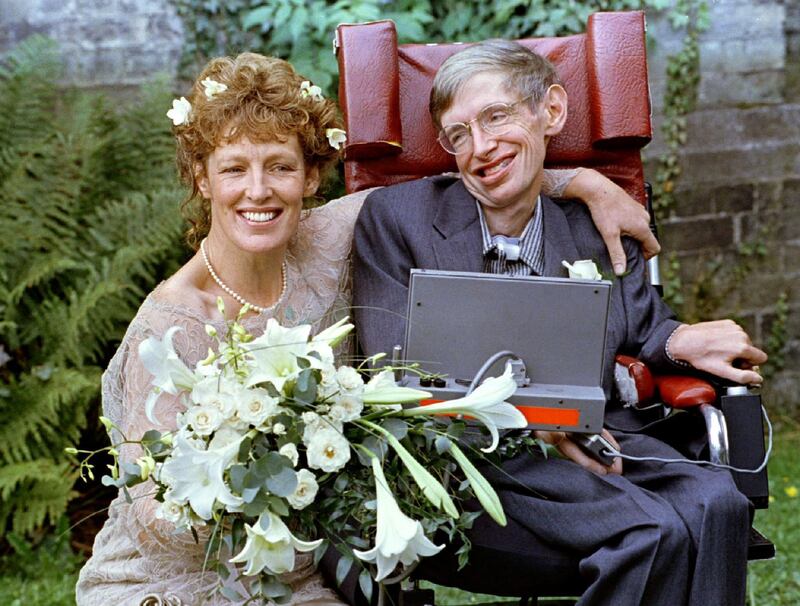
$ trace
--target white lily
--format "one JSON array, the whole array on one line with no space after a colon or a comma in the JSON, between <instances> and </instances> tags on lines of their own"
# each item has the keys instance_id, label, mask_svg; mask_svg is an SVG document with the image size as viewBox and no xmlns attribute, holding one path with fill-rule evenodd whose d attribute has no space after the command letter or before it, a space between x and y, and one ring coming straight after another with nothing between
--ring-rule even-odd
<instances>
[{"instance_id":1,"label":"white lily","mask_svg":"<svg viewBox=\"0 0 800 606\"><path fill-rule=\"evenodd\" d=\"M365 404L374 405L400 404L410 402L418 402L422 400L433 396L428 392L410 388L397 386L394 380L392 371L384 370L372 377L364 387L362 398ZM399 410L401 407L395 407Z\"/></svg>"},{"instance_id":2,"label":"white lily","mask_svg":"<svg viewBox=\"0 0 800 606\"><path fill-rule=\"evenodd\" d=\"M207 99L210 100L216 95L223 92L228 88L226 84L221 83L209 78L200 81L204 88L204 93Z\"/></svg>"},{"instance_id":3,"label":"white lily","mask_svg":"<svg viewBox=\"0 0 800 606\"><path fill-rule=\"evenodd\" d=\"M564 260L562 260L562 266L568 269L569 277L573 279L602 280L602 275L599 271L595 263L591 260L577 260L571 264Z\"/></svg>"},{"instance_id":4,"label":"white lily","mask_svg":"<svg viewBox=\"0 0 800 606\"><path fill-rule=\"evenodd\" d=\"M237 456L241 439L233 441L223 448L217 449L201 450L180 433L176 437L176 448L162 467L161 477L171 488L172 498L178 502L188 502L192 510L201 518L205 520L211 519L215 503L237 507L241 505L243 501L229 490L223 479L223 473L230 466Z\"/></svg>"},{"instance_id":5,"label":"white lily","mask_svg":"<svg viewBox=\"0 0 800 606\"><path fill-rule=\"evenodd\" d=\"M272 574L280 574L293 571L295 563L295 551L306 552L314 550L322 543L322 539L314 541L303 541L296 538L281 519L272 512L265 511L253 526L245 524L247 539L244 547L241 552L229 560L232 564L246 562L244 575L251 576L258 574L265 569Z\"/></svg>"},{"instance_id":6,"label":"white lily","mask_svg":"<svg viewBox=\"0 0 800 606\"><path fill-rule=\"evenodd\" d=\"M507 522L501 502L496 492L491 485L455 443L451 443L449 451L461 468L470 484L476 496L483 507L492 518L501 526L506 526Z\"/></svg>"},{"instance_id":7,"label":"white lily","mask_svg":"<svg viewBox=\"0 0 800 606\"><path fill-rule=\"evenodd\" d=\"M177 355L172 344L173 337L180 327L172 326L164 335L163 339L159 340L152 336L140 343L138 351L142 364L153 376L151 383L154 388L145 402L145 410L147 418L153 423L157 422L153 415L153 410L156 402L162 391L175 396L182 390L191 390L197 378Z\"/></svg>"},{"instance_id":8,"label":"white lily","mask_svg":"<svg viewBox=\"0 0 800 606\"><path fill-rule=\"evenodd\" d=\"M424 495L433 505L442 509L453 518L457 519L459 515L454 503L442 484L409 453L396 437L382 427L368 421L363 421L364 425L374 431L383 435L388 443L399 456L417 484L421 489Z\"/></svg>"},{"instance_id":9,"label":"white lily","mask_svg":"<svg viewBox=\"0 0 800 606\"><path fill-rule=\"evenodd\" d=\"M527 426L527 421L522 413L514 406L505 401L518 387L513 377L510 364L506 364L504 373L499 377L489 377L470 394L461 398L403 410L402 414L406 416L442 414L458 414L473 417L483 423L491 433L492 441L490 447L481 449L485 452L491 452L497 447L499 440L498 428L503 429L522 428Z\"/></svg>"},{"instance_id":10,"label":"white lily","mask_svg":"<svg viewBox=\"0 0 800 606\"><path fill-rule=\"evenodd\" d=\"M336 128L330 128L326 130L326 136L330 145L335 149L340 149L341 145L345 143L347 139L346 133L344 130Z\"/></svg>"},{"instance_id":11,"label":"white lily","mask_svg":"<svg viewBox=\"0 0 800 606\"><path fill-rule=\"evenodd\" d=\"M309 343L310 325L302 325L292 328L284 328L273 318L269 318L266 329L263 335L248 343L244 343L240 346L249 352L254 361L254 370L247 378L246 386L250 387L259 383L267 381L272 383L276 390L282 391L285 382L296 378L303 369L298 365L298 357L308 359L312 366L316 366L320 362L315 358L307 356L310 350Z\"/></svg>"},{"instance_id":12,"label":"white lily","mask_svg":"<svg viewBox=\"0 0 800 606\"><path fill-rule=\"evenodd\" d=\"M331 347L335 347L337 345L353 330L354 326L353 324L348 322L349 317L345 317L319 333L313 337L312 342L317 343L321 342L326 343Z\"/></svg>"},{"instance_id":13,"label":"white lily","mask_svg":"<svg viewBox=\"0 0 800 606\"><path fill-rule=\"evenodd\" d=\"M378 571L375 581L380 581L387 577L399 563L408 566L420 558L434 555L443 549L444 545L435 545L425 535L421 523L406 516L399 507L388 485L378 459L375 456L372 460L372 467L375 480L377 507L377 528L374 547L368 551L353 550L354 555L364 561L376 563Z\"/></svg>"},{"instance_id":14,"label":"white lily","mask_svg":"<svg viewBox=\"0 0 800 606\"><path fill-rule=\"evenodd\" d=\"M192 107L189 101L184 97L180 97L180 99L174 99L172 102L172 108L166 114L172 121L174 126L179 126L190 122Z\"/></svg>"}]
</instances>

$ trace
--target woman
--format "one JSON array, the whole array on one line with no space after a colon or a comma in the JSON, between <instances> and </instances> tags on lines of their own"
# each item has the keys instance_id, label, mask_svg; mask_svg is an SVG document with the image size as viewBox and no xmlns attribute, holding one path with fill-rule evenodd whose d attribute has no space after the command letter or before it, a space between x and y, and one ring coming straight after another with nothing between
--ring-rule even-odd
<instances>
[{"instance_id":1,"label":"woman","mask_svg":"<svg viewBox=\"0 0 800 606\"><path fill-rule=\"evenodd\" d=\"M187 264L147 296L103 378L103 411L127 437L136 439L153 426L145 417L144 404L152 379L137 355L139 343L151 336L161 337L172 325L182 327L172 342L186 364L192 366L206 355L212 341L205 331L208 324L224 335L225 321L234 318L246 302L251 306L243 321L249 332L259 335L270 316L285 325L312 324L319 330L349 312L348 260L353 224L367 191L349 196L310 211L302 211L303 201L313 197L336 163L342 131L335 104L302 79L285 61L245 52L234 59L222 58L211 61L195 81L189 100L176 101L169 115L175 125L179 173L191 191L190 202L200 202L192 216L188 239L197 251ZM150 482L132 488L132 504L121 496L111 504L109 519L95 541L93 556L82 570L77 588L78 605L141 604L232 604L215 590L221 581L217 573L203 570L203 548L187 533L175 534L172 524L159 518ZM293 587L295 604L340 604L334 592L324 586L307 553L298 555L298 569L285 578ZM163 395L154 409L162 430L174 429L180 402ZM593 187L597 173L561 171L550 175L550 183L566 182L575 189L586 183ZM610 181L603 181L599 199L608 201ZM619 199L619 188L611 186L610 200ZM225 303L224 318L216 306L219 296ZM123 449L122 458L132 460L137 453Z\"/></svg>"}]
</instances>

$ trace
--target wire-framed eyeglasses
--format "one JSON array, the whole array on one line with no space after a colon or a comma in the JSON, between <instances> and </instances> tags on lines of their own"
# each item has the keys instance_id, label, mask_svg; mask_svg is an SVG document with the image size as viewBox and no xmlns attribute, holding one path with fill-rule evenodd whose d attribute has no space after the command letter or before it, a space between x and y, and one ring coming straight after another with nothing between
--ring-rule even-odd
<instances>
[{"instance_id":1,"label":"wire-framed eyeglasses","mask_svg":"<svg viewBox=\"0 0 800 606\"><path fill-rule=\"evenodd\" d=\"M491 134L498 135L505 133L511 125L517 113L517 106L531 98L532 94L527 96L513 103L509 104L500 102L491 104L481 109L475 118L466 123L452 123L443 126L438 135L438 140L443 149L451 154L465 153L471 149L473 140L472 133L472 124L477 123L484 132Z\"/></svg>"}]
</instances>

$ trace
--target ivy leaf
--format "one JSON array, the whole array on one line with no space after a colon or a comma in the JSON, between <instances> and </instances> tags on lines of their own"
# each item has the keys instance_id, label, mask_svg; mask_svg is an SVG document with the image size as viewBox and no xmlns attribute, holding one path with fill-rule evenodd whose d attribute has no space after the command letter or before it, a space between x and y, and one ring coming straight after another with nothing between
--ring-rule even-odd
<instances>
[{"instance_id":1,"label":"ivy leaf","mask_svg":"<svg viewBox=\"0 0 800 606\"><path fill-rule=\"evenodd\" d=\"M244 14L241 20L242 28L246 30L257 26L261 26L263 31L269 28L264 25L271 22L272 10L271 6L267 5L267 6L258 7Z\"/></svg>"}]
</instances>

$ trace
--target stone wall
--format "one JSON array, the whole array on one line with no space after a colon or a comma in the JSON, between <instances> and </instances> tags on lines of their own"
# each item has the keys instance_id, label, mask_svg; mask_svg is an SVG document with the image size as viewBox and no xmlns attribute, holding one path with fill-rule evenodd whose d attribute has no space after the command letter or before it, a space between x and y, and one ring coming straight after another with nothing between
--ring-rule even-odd
<instances>
[{"instance_id":1,"label":"stone wall","mask_svg":"<svg viewBox=\"0 0 800 606\"><path fill-rule=\"evenodd\" d=\"M691 302L693 290L707 284L724 295L712 316L732 315L739 320L762 346L770 340L779 293L787 293L790 313L785 332L784 369L770 380L767 390L771 403L797 418L800 414L800 191L800 3L795 0L710 0L711 28L701 36L701 80L697 110L688 117L688 140L681 153L682 176L677 185L677 204L660 228L664 250L672 252L680 263L680 274L686 298ZM649 174L654 176L656 160L665 148L658 129L665 82L666 56L681 49L682 39L663 18L649 15L648 34L656 41L650 53L650 74L656 132L655 140L644 150ZM753 246L758 241L765 245L761 255ZM667 259L662 254L662 272Z\"/></svg>"},{"instance_id":2,"label":"stone wall","mask_svg":"<svg viewBox=\"0 0 800 606\"><path fill-rule=\"evenodd\" d=\"M61 46L65 63L65 82L85 87L106 87L135 86L152 79L155 74L162 72L174 78L180 58L183 38L183 25L169 0L0 0L0 55L28 36L38 33L54 38Z\"/></svg>"}]
</instances>

